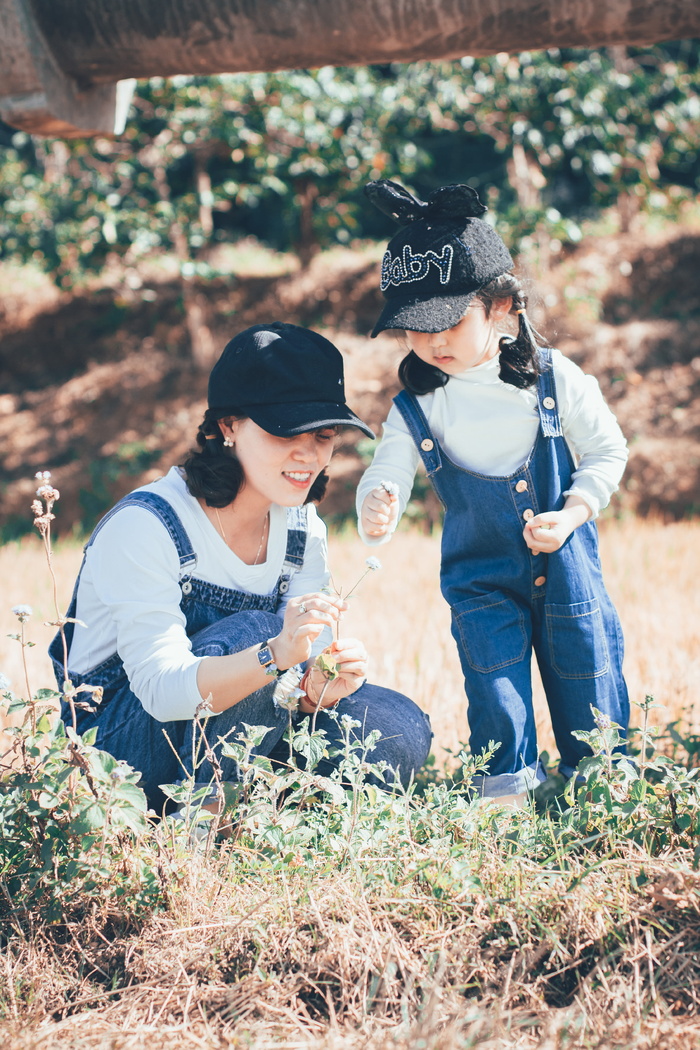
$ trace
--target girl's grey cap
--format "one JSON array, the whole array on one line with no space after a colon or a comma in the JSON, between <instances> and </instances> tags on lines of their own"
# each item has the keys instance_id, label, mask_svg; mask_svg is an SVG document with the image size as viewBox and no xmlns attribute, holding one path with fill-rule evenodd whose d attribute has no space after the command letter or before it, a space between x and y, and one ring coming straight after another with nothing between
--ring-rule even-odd
<instances>
[{"instance_id":1,"label":"girl's grey cap","mask_svg":"<svg viewBox=\"0 0 700 1050\"><path fill-rule=\"evenodd\" d=\"M425 332L441 332L457 324L477 292L497 277L513 268L513 260L505 244L493 228L478 216L486 211L472 187L459 185L444 187L434 193L427 203L420 201L399 185L387 179L366 186L365 191L374 204L403 224L404 228L391 239L383 259L380 284L386 303L372 333L373 338L383 330L396 328Z\"/></svg>"}]
</instances>

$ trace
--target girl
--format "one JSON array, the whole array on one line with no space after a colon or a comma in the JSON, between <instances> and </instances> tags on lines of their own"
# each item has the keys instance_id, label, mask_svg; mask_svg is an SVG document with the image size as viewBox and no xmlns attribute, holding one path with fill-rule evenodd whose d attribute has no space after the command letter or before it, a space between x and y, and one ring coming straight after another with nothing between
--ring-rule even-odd
<instances>
[{"instance_id":1,"label":"girl","mask_svg":"<svg viewBox=\"0 0 700 1050\"><path fill-rule=\"evenodd\" d=\"M198 449L163 478L126 496L100 521L88 544L68 615L79 620L66 626L68 676L75 685L103 686L103 700L94 710L75 711L78 732L97 726L96 745L142 772L142 785L153 808L165 802L159 786L180 779L183 765L199 786L211 784L214 772L209 761L193 770L192 746L197 712L210 714L204 730L219 759L223 780L237 780L234 760L221 756L218 738L244 732L245 724L269 728L257 751L273 757L288 723L287 711L274 703L275 683L284 670L305 662L323 647L322 631L338 622L346 603L321 592L329 581L325 529L313 506L324 494L335 435L340 426L355 426L372 436L371 430L345 405L342 354L323 336L290 324L276 323L251 327L229 341L209 378L208 408L197 436ZM406 784L428 755L431 734L427 718L405 695L365 683L367 656L360 641L340 638L333 647L340 675L326 686L321 705L350 715L360 723L362 735L379 728L382 736L370 759L388 762L389 775ZM301 712L314 711L326 681L314 666L301 677ZM321 710L316 724L326 730L331 745L339 743L339 724ZM66 676L60 636L50 647L59 686ZM61 717L70 725L75 714L64 701Z\"/></svg>"},{"instance_id":2,"label":"girl","mask_svg":"<svg viewBox=\"0 0 700 1050\"><path fill-rule=\"evenodd\" d=\"M405 226L390 242L382 264L381 287L387 302L372 334L402 328L408 353L398 370L404 389L394 400L379 447L360 484L357 499L360 533L367 544L387 542L408 501L419 458L445 508L442 542L441 589L452 610L452 632L457 644L467 692L471 750L478 754L493 741L500 744L478 788L483 795L518 806L545 776L538 760L530 672L533 648L540 668L564 776L571 777L580 759L591 752L571 733L593 728L592 705L625 728L630 707L622 671L623 644L619 621L602 581L594 519L618 486L627 459L626 442L595 381L557 351L540 345L526 314L526 300L505 243L479 216L486 210L471 187L447 186L422 203L394 182L382 180L366 187L370 200ZM509 314L517 316L517 336L502 335L498 328Z\"/></svg>"}]
</instances>

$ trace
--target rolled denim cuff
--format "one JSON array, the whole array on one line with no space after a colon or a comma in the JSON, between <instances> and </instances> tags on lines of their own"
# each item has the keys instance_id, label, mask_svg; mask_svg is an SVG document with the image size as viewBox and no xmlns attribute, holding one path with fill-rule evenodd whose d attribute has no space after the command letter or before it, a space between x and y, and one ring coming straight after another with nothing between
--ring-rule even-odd
<instances>
[{"instance_id":1,"label":"rolled denim cuff","mask_svg":"<svg viewBox=\"0 0 700 1050\"><path fill-rule=\"evenodd\" d=\"M541 783L546 780L546 774L540 763L537 762L514 773L507 773L493 776L483 775L476 775L471 782L471 786L478 796L492 798L532 791Z\"/></svg>"}]
</instances>

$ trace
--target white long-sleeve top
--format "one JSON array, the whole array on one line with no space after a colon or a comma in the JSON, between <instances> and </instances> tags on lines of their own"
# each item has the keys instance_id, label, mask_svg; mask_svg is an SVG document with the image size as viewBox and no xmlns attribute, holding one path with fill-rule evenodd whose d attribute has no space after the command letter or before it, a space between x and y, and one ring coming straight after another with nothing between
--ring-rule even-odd
<instances>
[{"instance_id":1,"label":"white long-sleeve top","mask_svg":"<svg viewBox=\"0 0 700 1050\"><path fill-rule=\"evenodd\" d=\"M191 719L202 699L195 680L200 659L193 654L181 607L180 570L178 553L164 525L150 510L135 506L123 508L106 522L88 549L78 588L76 617L87 626L76 624L69 655L70 671L86 673L117 652L121 658L133 692L152 716L160 721ZM276 505L271 507L267 558L258 565L247 565L228 547L188 489L178 468L173 467L165 477L143 488L157 493L171 504L184 526L197 557L195 577L223 587L261 595L273 594L282 569L287 541L286 509ZM290 598L322 589L329 582L326 529L313 505L309 505L307 543L302 567L294 575L277 611L280 616Z\"/></svg>"},{"instance_id":2,"label":"white long-sleeve top","mask_svg":"<svg viewBox=\"0 0 700 1050\"><path fill-rule=\"evenodd\" d=\"M435 436L450 459L459 466L489 476L506 476L518 470L526 461L534 443L539 425L536 387L520 389L503 382L499 376L499 356L449 378L445 386L417 398ZM619 484L628 456L626 441L615 417L603 399L597 380L555 349L552 354L558 408L564 434L577 466L567 493L579 496L588 504L594 517L605 507ZM369 546L389 541L391 533L381 537L367 537L361 526L361 507L369 492L385 480L398 484L400 517L409 499L420 456L399 410L393 405L383 426L383 435L371 464L362 477L356 494L360 536Z\"/></svg>"}]
</instances>

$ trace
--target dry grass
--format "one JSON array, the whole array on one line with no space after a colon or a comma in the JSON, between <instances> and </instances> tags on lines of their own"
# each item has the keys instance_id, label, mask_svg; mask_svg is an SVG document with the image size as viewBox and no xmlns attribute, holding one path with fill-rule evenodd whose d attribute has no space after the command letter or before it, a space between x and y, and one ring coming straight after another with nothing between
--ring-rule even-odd
<instances>
[{"instance_id":1,"label":"dry grass","mask_svg":"<svg viewBox=\"0 0 700 1050\"><path fill-rule=\"evenodd\" d=\"M653 714L660 724L686 717L695 731L700 730L700 601L697 582L700 577L700 522L670 523L630 518L602 523L601 546L606 580L623 622L627 649L625 670L633 701L651 693L662 707ZM412 531L399 533L390 544L376 550L383 564L382 571L368 575L359 587L346 618L346 632L364 638L372 658L371 678L408 694L432 716L437 751L456 748L468 735L462 680L456 651L449 629L449 612L438 590L439 539ZM0 669L11 678L16 690L23 693L24 674L18 644L6 637L18 627L10 608L17 603L29 603L36 613L27 633L37 644L27 651L31 689L54 684L45 650L54 630L42 623L55 618L43 552L37 536L0 548L0 569L4 598L0 614ZM361 575L368 551L350 530L331 537L331 557L336 585L347 591ZM67 605L81 557L80 546L67 543L59 546L54 559L62 605ZM551 752L554 747L543 693L536 682L536 708L540 745Z\"/></svg>"},{"instance_id":2,"label":"dry grass","mask_svg":"<svg viewBox=\"0 0 700 1050\"><path fill-rule=\"evenodd\" d=\"M96 912L57 931L44 931L28 942L14 940L5 947L2 981L7 1014L0 1033L14 1050L165 1050L171 1047L233 1047L326 1050L558 1050L617 1048L687 1050L700 1036L697 947L700 943L700 879L690 870L670 876L664 863L648 864L649 886L640 894L626 888L630 867L625 863L592 873L574 888L568 879L522 860L505 867L494 839L480 844L492 854L482 870L479 896L463 893L443 901L415 878L388 897L367 891L360 872L280 872L274 888L236 874L236 856L223 849L217 861L193 857L177 871L180 899L137 931L110 927L109 916Z\"/></svg>"}]
</instances>

